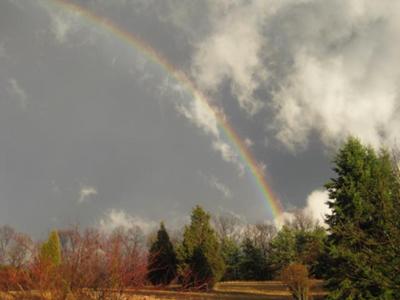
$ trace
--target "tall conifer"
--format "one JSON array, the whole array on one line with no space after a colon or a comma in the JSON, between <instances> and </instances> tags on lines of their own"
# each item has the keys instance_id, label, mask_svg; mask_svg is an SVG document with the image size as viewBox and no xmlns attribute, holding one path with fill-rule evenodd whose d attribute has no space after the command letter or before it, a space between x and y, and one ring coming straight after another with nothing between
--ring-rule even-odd
<instances>
[{"instance_id":1,"label":"tall conifer","mask_svg":"<svg viewBox=\"0 0 400 300\"><path fill-rule=\"evenodd\" d=\"M377 154L372 148L364 146L356 138L350 138L347 142L339 151L334 161L335 165L334 170L337 176L326 185L328 189L330 198L329 205L333 213L326 218L330 227L327 247L330 264L327 286L330 291L330 299L399 299L399 276L396 272L399 268L399 249L390 244L395 243L396 222L394 216L399 213L394 210L395 204L398 200L399 187L389 155L384 150Z\"/></svg>"},{"instance_id":2,"label":"tall conifer","mask_svg":"<svg viewBox=\"0 0 400 300\"><path fill-rule=\"evenodd\" d=\"M200 206L196 206L192 212L190 225L185 227L184 238L180 250L181 266L181 276L183 276L184 283L190 286L202 287L206 289L211 287L223 277L225 266L217 236L210 224L210 215L203 210Z\"/></svg>"},{"instance_id":3,"label":"tall conifer","mask_svg":"<svg viewBox=\"0 0 400 300\"><path fill-rule=\"evenodd\" d=\"M160 228L157 234L157 238L151 246L150 248L148 269L149 269L148 277L151 283L155 285L166 285L170 283L176 276L177 268L177 259L175 251L173 246L171 242L167 231L163 223L161 223Z\"/></svg>"}]
</instances>

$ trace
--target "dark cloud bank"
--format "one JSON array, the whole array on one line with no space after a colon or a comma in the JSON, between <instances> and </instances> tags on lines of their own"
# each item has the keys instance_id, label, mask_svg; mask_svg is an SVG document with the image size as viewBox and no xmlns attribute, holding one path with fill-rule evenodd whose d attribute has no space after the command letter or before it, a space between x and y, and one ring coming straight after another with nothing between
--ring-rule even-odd
<instances>
[{"instance_id":1,"label":"dark cloud bank","mask_svg":"<svg viewBox=\"0 0 400 300\"><path fill-rule=\"evenodd\" d=\"M214 212L231 211L252 220L271 220L270 209L228 141L224 140L213 116L160 66L150 61L141 52L84 19L80 14L63 10L51 1L31 2L12 0L0 3L0 220L25 231L40 234L52 227L76 223L109 227L134 224L147 228L162 219L172 224L183 222L191 207L198 202ZM193 80L223 112L251 149L259 163L266 166L266 177L286 208L305 207L318 218L325 209L326 194L318 190L330 176L329 163L333 150L348 134L355 134L371 145L395 145L400 122L398 111L400 10L396 1L293 1L109 1L93 0L80 3L97 14L108 17L121 27L141 37Z\"/></svg>"}]
</instances>

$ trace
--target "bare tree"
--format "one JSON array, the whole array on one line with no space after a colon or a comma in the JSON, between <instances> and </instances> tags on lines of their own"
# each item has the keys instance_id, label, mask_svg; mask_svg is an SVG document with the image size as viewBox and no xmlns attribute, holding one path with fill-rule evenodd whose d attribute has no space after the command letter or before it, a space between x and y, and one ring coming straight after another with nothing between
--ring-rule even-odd
<instances>
[{"instance_id":1,"label":"bare tree","mask_svg":"<svg viewBox=\"0 0 400 300\"><path fill-rule=\"evenodd\" d=\"M306 300L310 299L310 293L311 281L309 280L308 271L305 265L295 263L288 266L282 271L281 278L283 282L287 285L292 295L295 300Z\"/></svg>"},{"instance_id":2,"label":"bare tree","mask_svg":"<svg viewBox=\"0 0 400 300\"><path fill-rule=\"evenodd\" d=\"M251 224L247 225L243 235L250 240L256 248L258 248L262 250L264 256L266 256L270 250L271 244L272 239L276 236L277 231L275 226L271 224L267 223L259 223L255 224Z\"/></svg>"},{"instance_id":3,"label":"bare tree","mask_svg":"<svg viewBox=\"0 0 400 300\"><path fill-rule=\"evenodd\" d=\"M4 265L8 265L17 268L21 267L29 260L32 250L33 245L32 241L29 236L21 233L17 233L14 229L7 225L0 227L0 264Z\"/></svg>"},{"instance_id":4,"label":"bare tree","mask_svg":"<svg viewBox=\"0 0 400 300\"><path fill-rule=\"evenodd\" d=\"M8 264L16 268L20 268L28 263L32 255L33 243L29 236L21 233L17 233L13 235L13 236L9 245L7 253L8 260Z\"/></svg>"},{"instance_id":5,"label":"bare tree","mask_svg":"<svg viewBox=\"0 0 400 300\"><path fill-rule=\"evenodd\" d=\"M238 243L241 239L241 235L243 230L245 226L243 222L240 217L232 213L214 216L212 220L212 223L218 235L221 240L230 239Z\"/></svg>"},{"instance_id":6,"label":"bare tree","mask_svg":"<svg viewBox=\"0 0 400 300\"><path fill-rule=\"evenodd\" d=\"M128 229L120 228L112 233L110 237L110 243L114 244L113 248L115 252L114 255L119 256L118 260L122 263L119 269L121 284L123 288L130 287L135 287L143 285L146 278L146 273L147 257L144 248L144 236L142 230L136 226Z\"/></svg>"},{"instance_id":7,"label":"bare tree","mask_svg":"<svg viewBox=\"0 0 400 300\"><path fill-rule=\"evenodd\" d=\"M9 246L15 234L15 230L11 227L7 225L5 225L0 227L0 264L4 265L5 264L7 263L7 254Z\"/></svg>"},{"instance_id":8,"label":"bare tree","mask_svg":"<svg viewBox=\"0 0 400 300\"><path fill-rule=\"evenodd\" d=\"M257 230L257 232L255 240L256 246L258 246L263 252L266 256L270 249L272 239L276 236L277 233L276 228L274 225L267 223L258 223L254 226Z\"/></svg>"},{"instance_id":9,"label":"bare tree","mask_svg":"<svg viewBox=\"0 0 400 300\"><path fill-rule=\"evenodd\" d=\"M299 231L309 232L321 227L318 221L318 220L313 219L313 217L302 210L297 210L293 212L294 218L290 220L286 220L285 225L290 228Z\"/></svg>"}]
</instances>

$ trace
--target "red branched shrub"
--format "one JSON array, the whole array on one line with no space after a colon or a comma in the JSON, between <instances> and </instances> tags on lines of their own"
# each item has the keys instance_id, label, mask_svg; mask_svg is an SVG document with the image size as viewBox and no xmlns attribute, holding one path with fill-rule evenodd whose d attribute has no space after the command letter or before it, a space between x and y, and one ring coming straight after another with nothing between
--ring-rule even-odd
<instances>
[{"instance_id":1,"label":"red branched shrub","mask_svg":"<svg viewBox=\"0 0 400 300\"><path fill-rule=\"evenodd\" d=\"M17 268L10 266L0 267L0 291L21 290L25 290L31 288L29 273L28 275L27 271L21 268Z\"/></svg>"},{"instance_id":2,"label":"red branched shrub","mask_svg":"<svg viewBox=\"0 0 400 300\"><path fill-rule=\"evenodd\" d=\"M307 267L301 264L293 263L283 269L281 276L283 282L287 285L293 296L294 300L308 300L310 295L310 282Z\"/></svg>"}]
</instances>

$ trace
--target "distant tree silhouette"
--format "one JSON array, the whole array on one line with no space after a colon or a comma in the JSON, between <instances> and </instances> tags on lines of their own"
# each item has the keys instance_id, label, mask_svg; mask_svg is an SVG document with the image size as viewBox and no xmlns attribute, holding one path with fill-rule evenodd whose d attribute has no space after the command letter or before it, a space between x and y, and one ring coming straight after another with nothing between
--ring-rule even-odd
<instances>
[{"instance_id":1,"label":"distant tree silhouette","mask_svg":"<svg viewBox=\"0 0 400 300\"><path fill-rule=\"evenodd\" d=\"M265 257L262 252L261 248L255 246L250 239L246 238L242 245L242 254L240 262L240 272L242 279L249 280L262 280L267 276L266 271L267 271Z\"/></svg>"},{"instance_id":2,"label":"distant tree silhouette","mask_svg":"<svg viewBox=\"0 0 400 300\"><path fill-rule=\"evenodd\" d=\"M157 285L167 285L176 277L177 271L177 260L176 253L173 246L171 242L167 231L163 223L161 223L157 234L157 238L152 244L150 248L149 255L148 270L148 278L152 284Z\"/></svg>"},{"instance_id":3,"label":"distant tree silhouette","mask_svg":"<svg viewBox=\"0 0 400 300\"><path fill-rule=\"evenodd\" d=\"M241 254L241 250L239 245L234 239L226 238L221 241L221 250L222 254L226 267L225 272L222 279L227 281L232 280L239 280L241 277L240 268Z\"/></svg>"}]
</instances>

